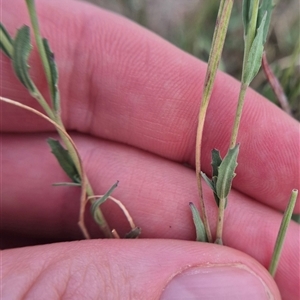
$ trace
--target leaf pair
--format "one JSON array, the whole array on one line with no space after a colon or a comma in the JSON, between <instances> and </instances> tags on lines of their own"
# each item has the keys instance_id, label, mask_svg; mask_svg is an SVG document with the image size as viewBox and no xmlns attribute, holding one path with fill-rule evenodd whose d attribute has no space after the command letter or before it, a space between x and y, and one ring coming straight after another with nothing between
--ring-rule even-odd
<instances>
[{"instance_id":1,"label":"leaf pair","mask_svg":"<svg viewBox=\"0 0 300 300\"><path fill-rule=\"evenodd\" d=\"M273 8L272 0L263 0L261 6L258 7L259 1L247 0L243 2L243 19L244 27L245 49L245 56L244 67L242 79L242 82L248 86L257 74L260 68L261 64L264 47L268 32L271 18L271 12Z\"/></svg>"},{"instance_id":2,"label":"leaf pair","mask_svg":"<svg viewBox=\"0 0 300 300\"><path fill-rule=\"evenodd\" d=\"M202 177L212 190L217 204L219 207L220 200L225 198L225 208L227 204L227 198L230 191L232 185L232 181L235 176L235 170L237 166L237 158L239 151L239 143L234 148L230 148L228 152L222 161L219 150L213 149L212 152L212 179L209 179L205 173L201 172Z\"/></svg>"},{"instance_id":3,"label":"leaf pair","mask_svg":"<svg viewBox=\"0 0 300 300\"><path fill-rule=\"evenodd\" d=\"M18 30L15 39L11 37L1 22L0 25L0 30L1 38L0 47L3 51L12 61L13 68L16 75L23 85L26 87L33 97L37 98L39 94L38 90L31 78L30 79L29 70L28 59L32 46L30 42L30 28L25 25ZM46 55L46 59L49 66L51 80L50 87L52 103L53 108L55 113L59 113L60 108L59 99L59 94L57 85L58 79L58 73L56 64L54 60L54 56L52 52L46 39L42 39L43 48Z\"/></svg>"},{"instance_id":4,"label":"leaf pair","mask_svg":"<svg viewBox=\"0 0 300 300\"><path fill-rule=\"evenodd\" d=\"M239 151L239 143L234 148L230 148L228 152L222 161L219 150L213 149L212 152L212 179L209 179L205 173L201 172L202 177L212 190L218 207L222 199L225 203L225 209L227 204L227 198L230 191L232 185L232 181L235 176L235 170L237 166L237 158ZM196 231L196 241L207 242L207 237L204 225L197 209L192 202L189 203Z\"/></svg>"}]
</instances>

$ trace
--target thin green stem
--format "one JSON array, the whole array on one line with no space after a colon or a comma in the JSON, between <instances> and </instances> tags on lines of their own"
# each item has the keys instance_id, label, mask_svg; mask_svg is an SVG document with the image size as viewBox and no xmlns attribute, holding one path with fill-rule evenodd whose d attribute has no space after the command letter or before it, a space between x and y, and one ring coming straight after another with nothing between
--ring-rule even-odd
<instances>
[{"instance_id":1,"label":"thin green stem","mask_svg":"<svg viewBox=\"0 0 300 300\"><path fill-rule=\"evenodd\" d=\"M4 53L5 53L11 58L13 54L13 43L11 38L6 31L6 30L0 22L0 39L1 49L3 49Z\"/></svg>"},{"instance_id":2,"label":"thin green stem","mask_svg":"<svg viewBox=\"0 0 300 300\"><path fill-rule=\"evenodd\" d=\"M233 128L230 143L230 148L234 148L235 144L236 146L237 137L239 129L240 122L242 114L243 107L245 98L246 90L247 92L248 85L247 85L243 83L241 85L238 101L238 103L235 116Z\"/></svg>"},{"instance_id":3,"label":"thin green stem","mask_svg":"<svg viewBox=\"0 0 300 300\"><path fill-rule=\"evenodd\" d=\"M50 68L46 53L43 42L41 37L38 20L34 2L34 0L26 0L26 2L30 17L37 46L45 73L47 79L48 85L48 86L52 87L52 81Z\"/></svg>"},{"instance_id":4,"label":"thin green stem","mask_svg":"<svg viewBox=\"0 0 300 300\"><path fill-rule=\"evenodd\" d=\"M31 92L29 91L31 95L35 98L42 107L48 116L51 120L54 120L54 116L53 112L48 104L41 93L40 92L34 84L34 92Z\"/></svg>"},{"instance_id":5,"label":"thin green stem","mask_svg":"<svg viewBox=\"0 0 300 300\"><path fill-rule=\"evenodd\" d=\"M79 159L73 145L70 142L64 135L59 132L59 134L65 145L74 163L77 170L81 177L82 179L82 172ZM100 206L97 211L97 217L99 226L105 237L110 238L112 237L112 234L107 222L100 208ZM89 182L88 178L86 176L86 182L85 180L86 188L86 192L88 196L94 196L94 193L92 187ZM55 120L63 129L64 127L63 123L59 115L56 115ZM92 203L95 200L91 200Z\"/></svg>"},{"instance_id":6,"label":"thin green stem","mask_svg":"<svg viewBox=\"0 0 300 300\"><path fill-rule=\"evenodd\" d=\"M251 6L252 10L251 15L251 19L248 25L246 33L244 37L245 41L245 48L243 57L243 61L242 76L241 75L242 81L238 101L234 122L230 143L230 148L233 148L236 144L239 127L245 98L246 91L248 87L244 82L245 73L246 65L248 60L250 49L256 34L257 20L258 11L259 5L259 0L255 0Z\"/></svg>"},{"instance_id":7,"label":"thin green stem","mask_svg":"<svg viewBox=\"0 0 300 300\"><path fill-rule=\"evenodd\" d=\"M269 269L269 273L274 277L277 270L277 269L282 251L283 245L286 235L286 234L292 215L296 202L298 194L298 190L294 189L291 194L289 201L289 202L285 211L283 217L277 237Z\"/></svg>"},{"instance_id":8,"label":"thin green stem","mask_svg":"<svg viewBox=\"0 0 300 300\"><path fill-rule=\"evenodd\" d=\"M227 30L231 12L234 0L221 0L215 29L213 39L211 50L208 63L204 87L198 120L197 134L196 139L196 175L200 201L200 205L203 221L208 239L209 242L212 242L212 238L211 234L203 197L203 193L201 179L201 151L202 139L206 114L209 102L211 95L216 74L218 66L220 61Z\"/></svg>"},{"instance_id":9,"label":"thin green stem","mask_svg":"<svg viewBox=\"0 0 300 300\"><path fill-rule=\"evenodd\" d=\"M52 91L52 81L51 72L44 45L41 37L37 15L35 7L34 0L26 0L27 5L31 21L38 50L44 69L50 91ZM79 159L72 143L59 131L59 134L65 145L71 157L78 172L82 179L82 172ZM61 127L65 129L64 125L61 119L60 114L54 113L51 109L48 104L39 92L37 90L37 99L46 112L50 118L54 121ZM111 231L108 225L100 208L99 208L97 212L97 217L100 222L98 223L102 231L106 237L111 238L112 236ZM88 178L86 178L86 192L88 196L93 196L94 194L93 190L89 182Z\"/></svg>"},{"instance_id":10,"label":"thin green stem","mask_svg":"<svg viewBox=\"0 0 300 300\"><path fill-rule=\"evenodd\" d=\"M222 200L221 198L219 202L218 215L218 220L217 225L216 238L215 243L218 244L223 245L222 236L223 232L224 216L226 201L226 200L224 197Z\"/></svg>"}]
</instances>

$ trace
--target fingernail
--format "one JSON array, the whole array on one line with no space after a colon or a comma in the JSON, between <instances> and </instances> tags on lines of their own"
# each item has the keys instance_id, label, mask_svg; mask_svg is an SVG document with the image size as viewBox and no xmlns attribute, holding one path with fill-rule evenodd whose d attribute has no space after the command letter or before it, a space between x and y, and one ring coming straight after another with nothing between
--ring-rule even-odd
<instances>
[{"instance_id":1,"label":"fingernail","mask_svg":"<svg viewBox=\"0 0 300 300\"><path fill-rule=\"evenodd\" d=\"M208 299L241 299L245 300L249 299L253 300L266 299L273 299L273 296L268 288L261 279L253 273L244 265L240 265L199 267L191 268L175 276L168 284L162 294L161 300L191 299L199 299L203 300Z\"/></svg>"}]
</instances>

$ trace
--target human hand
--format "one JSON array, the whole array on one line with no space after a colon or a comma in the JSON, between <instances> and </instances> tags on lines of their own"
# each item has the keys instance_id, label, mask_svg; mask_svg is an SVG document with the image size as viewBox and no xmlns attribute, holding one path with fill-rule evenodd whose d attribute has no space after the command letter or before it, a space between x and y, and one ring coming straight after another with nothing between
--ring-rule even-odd
<instances>
[{"instance_id":1,"label":"human hand","mask_svg":"<svg viewBox=\"0 0 300 300\"><path fill-rule=\"evenodd\" d=\"M142 230L142 240L105 240L73 241L82 237L77 225L79 206L79 192L77 188L52 187L51 183L66 180L45 142L46 137L55 136L53 127L32 114L6 104L2 104L2 236L2 248L33 245L25 248L9 249L2 252L3 272L2 299L65 299L158 299L166 287L162 299L189 299L205 298L219 299L258 299L272 295L276 299L280 298L278 288L284 299L299 299L299 225L291 222L276 278L277 286L265 269L269 264L281 218L277 211L284 209L292 188L299 188L299 171L294 159L299 157L299 124L253 91L248 90L239 138L241 145L237 175L226 212L223 241L229 247L193 242L195 235L188 203L199 201L194 170L184 167L182 163L194 164L195 137L199 105L206 65L142 28L118 16L81 2L57 1L37 1L37 7L43 35L48 39L54 52L59 69L63 119L82 156L87 173L96 193L104 193L117 179L121 182L113 195L124 203ZM203 172L210 173L210 149L217 148L224 154L228 146L239 86L237 81L219 72L208 113L202 150ZM37 108L37 104L17 80L12 72L9 60L1 53L2 77L1 95ZM29 23L24 1L15 0L2 3L3 21L12 35L16 28ZM102 206L108 223L122 235L129 230L126 221L115 206L109 202ZM37 54L34 50L31 61L33 79L46 96L47 90ZM216 206L210 191L204 186L205 197L213 233L216 220ZM89 229L96 238L98 229L90 220Z\"/></svg>"}]
</instances>

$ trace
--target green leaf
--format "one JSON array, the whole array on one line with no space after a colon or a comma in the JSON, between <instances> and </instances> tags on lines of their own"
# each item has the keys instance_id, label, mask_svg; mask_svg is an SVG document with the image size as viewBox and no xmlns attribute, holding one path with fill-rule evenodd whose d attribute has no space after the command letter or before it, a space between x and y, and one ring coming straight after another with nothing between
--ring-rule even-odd
<instances>
[{"instance_id":1,"label":"green leaf","mask_svg":"<svg viewBox=\"0 0 300 300\"><path fill-rule=\"evenodd\" d=\"M213 175L212 178L212 183L214 187L213 191L214 193L214 198L218 207L219 207L220 200L217 194L216 189L216 185L218 177L218 169L222 162L222 158L221 158L219 150L215 149L213 149L212 152L212 163L211 161ZM226 204L227 206L227 201Z\"/></svg>"},{"instance_id":2,"label":"green leaf","mask_svg":"<svg viewBox=\"0 0 300 300\"><path fill-rule=\"evenodd\" d=\"M217 178L218 174L218 168L222 162L222 158L221 158L219 150L215 149L213 149L212 152L212 163L211 161L212 169L212 174L213 172L212 176L214 177L215 175Z\"/></svg>"},{"instance_id":3,"label":"green leaf","mask_svg":"<svg viewBox=\"0 0 300 300\"><path fill-rule=\"evenodd\" d=\"M239 145L238 143L235 147L230 149L224 158L218 170L218 176L216 184L216 189L218 198L221 199L226 199L230 191L233 179L236 174L234 172L237 165L237 158L239 151Z\"/></svg>"},{"instance_id":4,"label":"green leaf","mask_svg":"<svg viewBox=\"0 0 300 300\"><path fill-rule=\"evenodd\" d=\"M14 49L12 57L12 61L13 67L17 77L22 83L31 93L35 93L36 88L34 84L30 78L28 71L29 67L27 63L29 54L32 47L30 43L30 30L28 26L24 26L19 29L15 38L14 43Z\"/></svg>"},{"instance_id":5,"label":"green leaf","mask_svg":"<svg viewBox=\"0 0 300 300\"><path fill-rule=\"evenodd\" d=\"M271 19L272 11L274 6L273 4L273 0L263 0L261 4L258 11L257 23L257 27L259 27L261 23L266 12L267 12L266 18L263 30L263 44L265 44L268 32Z\"/></svg>"},{"instance_id":6,"label":"green leaf","mask_svg":"<svg viewBox=\"0 0 300 300\"><path fill-rule=\"evenodd\" d=\"M253 0L243 0L242 7L242 14L244 26L245 35L247 35L249 27L249 26L251 19L251 13L253 10Z\"/></svg>"},{"instance_id":7,"label":"green leaf","mask_svg":"<svg viewBox=\"0 0 300 300\"><path fill-rule=\"evenodd\" d=\"M60 104L58 86L57 87L58 79L58 73L57 66L54 59L54 55L49 46L47 39L42 39L46 55L47 60L49 65L51 82L50 91L52 100L52 104L55 112L58 113L60 112Z\"/></svg>"},{"instance_id":8,"label":"green leaf","mask_svg":"<svg viewBox=\"0 0 300 300\"><path fill-rule=\"evenodd\" d=\"M193 221L195 226L196 232L196 241L205 242L207 242L208 239L207 238L204 225L202 221L199 213L197 209L193 203L191 201L189 204L192 213Z\"/></svg>"},{"instance_id":9,"label":"green leaf","mask_svg":"<svg viewBox=\"0 0 300 300\"><path fill-rule=\"evenodd\" d=\"M12 58L13 50L13 41L12 37L11 37L2 23L0 23L0 49L10 58Z\"/></svg>"},{"instance_id":10,"label":"green leaf","mask_svg":"<svg viewBox=\"0 0 300 300\"><path fill-rule=\"evenodd\" d=\"M274 277L278 266L280 257L282 252L284 241L286 237L287 230L290 223L293 211L296 204L298 194L298 190L294 189L293 189L288 203L283 216L282 220L277 237L271 261L269 268L269 273Z\"/></svg>"},{"instance_id":11,"label":"green leaf","mask_svg":"<svg viewBox=\"0 0 300 300\"><path fill-rule=\"evenodd\" d=\"M204 180L212 190L213 192L213 193L217 206L219 206L219 199L216 193L216 186L217 178L215 175L212 179L208 178L208 177L205 173L201 172L201 175Z\"/></svg>"},{"instance_id":12,"label":"green leaf","mask_svg":"<svg viewBox=\"0 0 300 300\"><path fill-rule=\"evenodd\" d=\"M201 171L201 175L204 180L213 191L215 192L215 187L213 182L205 173Z\"/></svg>"},{"instance_id":13,"label":"green leaf","mask_svg":"<svg viewBox=\"0 0 300 300\"><path fill-rule=\"evenodd\" d=\"M72 181L76 183L80 183L81 181L80 176L72 159L70 155L69 154L68 150L64 149L62 145L61 145L59 141L51 138L50 138L46 140L52 151L51 151L54 155L62 168Z\"/></svg>"},{"instance_id":14,"label":"green leaf","mask_svg":"<svg viewBox=\"0 0 300 300\"><path fill-rule=\"evenodd\" d=\"M216 190L217 178L215 175L213 178L212 176L212 181L215 188L214 191L214 193L213 193L215 201L218 207L219 207L220 199L219 200ZM227 200L225 206L225 208L227 204Z\"/></svg>"},{"instance_id":15,"label":"green leaf","mask_svg":"<svg viewBox=\"0 0 300 300\"><path fill-rule=\"evenodd\" d=\"M92 215L95 221L99 224L101 221L102 220L98 220L97 213L97 211L100 205L104 203L112 193L114 190L118 185L119 181L117 181L101 198L95 199L97 200L93 202L90 209Z\"/></svg>"},{"instance_id":16,"label":"green leaf","mask_svg":"<svg viewBox=\"0 0 300 300\"><path fill-rule=\"evenodd\" d=\"M266 12L257 31L257 33L253 42L251 46L247 60L245 67L245 70L244 75L242 81L247 85L249 85L253 79L257 74L260 68L263 52L264 47L263 44L264 32L264 28L266 20L267 13Z\"/></svg>"},{"instance_id":17,"label":"green leaf","mask_svg":"<svg viewBox=\"0 0 300 300\"><path fill-rule=\"evenodd\" d=\"M139 227L135 227L135 228L130 231L130 232L125 235L125 238L128 239L134 239L138 238L141 233L141 228Z\"/></svg>"}]
</instances>

